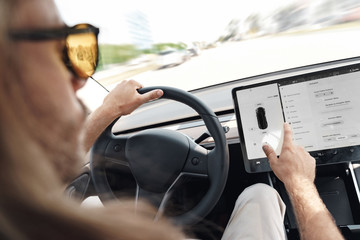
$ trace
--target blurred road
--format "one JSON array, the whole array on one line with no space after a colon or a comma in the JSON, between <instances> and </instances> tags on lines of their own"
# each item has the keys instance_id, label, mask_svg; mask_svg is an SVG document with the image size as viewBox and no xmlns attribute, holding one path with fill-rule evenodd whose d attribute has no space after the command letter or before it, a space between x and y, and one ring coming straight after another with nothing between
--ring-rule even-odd
<instances>
[{"instance_id":1,"label":"blurred road","mask_svg":"<svg viewBox=\"0 0 360 240\"><path fill-rule=\"evenodd\" d=\"M189 61L177 67L153 71L146 72L133 77L136 80L142 82L145 86L158 85L169 85L188 90L232 80L295 67L332 60L357 56L360 56L360 26L356 31L352 30L341 30L334 32L314 32L311 34L301 35L288 35L273 37L267 37L244 41L226 43L215 48L203 51L201 55L193 58Z\"/></svg>"}]
</instances>

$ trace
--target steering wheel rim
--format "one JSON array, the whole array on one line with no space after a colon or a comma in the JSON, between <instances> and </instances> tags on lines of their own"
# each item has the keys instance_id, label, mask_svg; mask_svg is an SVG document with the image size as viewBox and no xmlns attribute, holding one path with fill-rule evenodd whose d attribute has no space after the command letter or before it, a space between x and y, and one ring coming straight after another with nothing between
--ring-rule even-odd
<instances>
[{"instance_id":1,"label":"steering wheel rim","mask_svg":"<svg viewBox=\"0 0 360 240\"><path fill-rule=\"evenodd\" d=\"M194 224L207 215L211 211L218 201L225 187L228 174L229 164L229 156L225 133L217 117L214 112L195 96L185 91L170 87L157 86L144 88L137 90L142 94L157 89L161 89L164 93L162 98L169 99L180 102L194 109L200 116L203 120L210 134L214 140L215 147L206 153L206 170L198 170L196 164L189 162L189 156L178 177L189 172L194 174L206 172L208 177L210 186L207 192L196 206L183 214L171 218L176 224L183 225L190 225ZM117 119L107 127L94 144L91 150L90 159L90 169L93 182L100 199L104 201L111 199L116 199L109 185L106 177L105 166L107 153L107 149L114 148L115 144L118 146L125 144L128 139L125 140L118 136L112 135L112 126L119 120ZM125 154L120 154L122 159L126 158ZM196 144L190 141L190 144L195 144L193 148L197 148ZM196 155L198 152L189 154Z\"/></svg>"}]
</instances>

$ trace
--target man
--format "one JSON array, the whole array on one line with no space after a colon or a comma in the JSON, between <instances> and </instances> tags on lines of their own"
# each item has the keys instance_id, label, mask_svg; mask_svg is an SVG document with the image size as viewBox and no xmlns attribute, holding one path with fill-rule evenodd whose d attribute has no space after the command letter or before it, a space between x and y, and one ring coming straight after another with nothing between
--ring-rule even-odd
<instances>
[{"instance_id":1,"label":"man","mask_svg":"<svg viewBox=\"0 0 360 240\"><path fill-rule=\"evenodd\" d=\"M0 159L1 163L0 174L0 239L183 239L184 235L181 230L164 219L154 223L147 213L153 210L146 205L142 206L134 216L132 203L113 204L100 209L84 209L63 196L65 183L76 175L76 169L80 169L83 157L101 131L116 117L127 114L146 101L160 97L163 93L158 90L141 96L136 90L142 86L134 81L124 81L108 95L102 106L93 113L86 122L82 105L75 96L76 91L82 87L86 81L69 52L66 53L68 37L80 32L95 34L95 28L83 24L80 30L67 28L60 19L53 1L47 0L0 0L0 92L0 110L1 114L0 131ZM278 160L272 150L265 148L275 173L283 180L290 194L298 216L302 236L311 238L313 229L308 223L320 219L322 224L328 224L326 228L317 228L316 231L327 231L330 225L332 235L325 239L340 236L328 213L319 199L312 183L314 176L314 164L308 164L310 157L296 147L289 141L284 146L281 156ZM255 232L258 228L245 229L235 220L249 215L242 214L242 206L252 206L267 207L258 204L258 200L263 198L265 193L271 197L273 211L264 216L268 223L276 215L275 231L283 237L281 230L284 207L281 200L273 189L262 185L256 185L249 188L239 197L240 201L227 230L236 229ZM315 195L315 211L308 212L301 207L312 204ZM287 140L291 139L290 131L286 128L285 135ZM284 167L281 162L286 162L288 166ZM305 180L306 185L299 186ZM263 238L268 237L266 232ZM323 232L320 237L326 236Z\"/></svg>"}]
</instances>

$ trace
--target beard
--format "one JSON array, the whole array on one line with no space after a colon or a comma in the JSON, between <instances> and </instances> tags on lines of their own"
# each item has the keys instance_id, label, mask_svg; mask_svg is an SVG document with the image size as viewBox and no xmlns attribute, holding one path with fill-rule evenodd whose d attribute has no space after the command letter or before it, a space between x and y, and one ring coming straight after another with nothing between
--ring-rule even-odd
<instances>
[{"instance_id":1,"label":"beard","mask_svg":"<svg viewBox=\"0 0 360 240\"><path fill-rule=\"evenodd\" d=\"M32 160L39 164L46 164L51 167L56 178L60 180L63 184L67 184L75 178L81 171L86 154L83 146L84 126L87 113L86 107L80 99L77 99L79 106L81 106L81 114L77 114L77 117L72 117L71 113L67 116L62 116L61 111L59 112L56 107L46 113L42 112L40 115L38 110L36 115L27 118L27 129L29 132L32 139L41 150L45 159Z\"/></svg>"},{"instance_id":2,"label":"beard","mask_svg":"<svg viewBox=\"0 0 360 240\"><path fill-rule=\"evenodd\" d=\"M44 148L47 153L48 154L55 172L57 173L61 181L65 184L67 184L71 181L80 173L85 161L84 161L86 154L83 143L84 133L85 128L84 127L85 121L88 111L87 107L85 105L81 100L77 98L77 100L81 107L82 111L82 116L79 122L71 121L62 124L61 133L56 135L53 134L47 142L48 144L44 145Z\"/></svg>"}]
</instances>

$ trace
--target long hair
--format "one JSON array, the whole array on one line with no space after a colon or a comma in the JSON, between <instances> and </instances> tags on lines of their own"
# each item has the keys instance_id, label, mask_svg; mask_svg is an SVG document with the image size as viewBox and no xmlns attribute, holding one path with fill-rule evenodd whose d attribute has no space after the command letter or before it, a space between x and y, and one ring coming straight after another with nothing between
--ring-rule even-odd
<instances>
[{"instance_id":1,"label":"long hair","mask_svg":"<svg viewBox=\"0 0 360 240\"><path fill-rule=\"evenodd\" d=\"M66 152L66 146L62 149L53 149L54 143L61 140L51 135L47 128L41 127L41 118L37 115L34 107L31 102L31 92L27 91L24 77L19 75L18 61L22 61L16 57L16 46L7 38L11 19L16 13L16 4L21 4L22 0L0 0L0 107L0 202L0 239L122 239L184 239L182 231L164 219L155 223L151 217L153 209L144 203L135 216L133 203L125 201L120 204L113 204L103 208L81 208L78 203L64 196L63 174L79 166L73 164L67 167L69 162L81 156L72 156Z\"/></svg>"}]
</instances>

